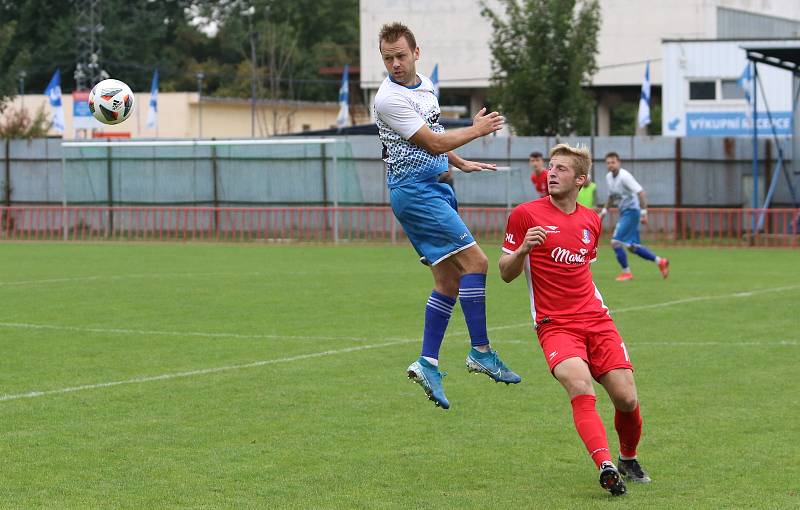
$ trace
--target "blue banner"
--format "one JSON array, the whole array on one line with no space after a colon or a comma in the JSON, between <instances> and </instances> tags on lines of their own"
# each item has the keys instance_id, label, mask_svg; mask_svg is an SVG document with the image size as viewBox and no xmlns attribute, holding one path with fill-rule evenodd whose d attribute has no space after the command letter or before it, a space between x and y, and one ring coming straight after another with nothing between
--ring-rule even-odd
<instances>
[{"instance_id":1,"label":"blue banner","mask_svg":"<svg viewBox=\"0 0 800 510\"><path fill-rule=\"evenodd\" d=\"M752 116L742 112L694 112L686 114L686 136L751 136L753 132ZM791 111L771 112L772 122L777 135L792 135ZM765 112L757 112L757 136L772 136L772 131L769 118Z\"/></svg>"}]
</instances>

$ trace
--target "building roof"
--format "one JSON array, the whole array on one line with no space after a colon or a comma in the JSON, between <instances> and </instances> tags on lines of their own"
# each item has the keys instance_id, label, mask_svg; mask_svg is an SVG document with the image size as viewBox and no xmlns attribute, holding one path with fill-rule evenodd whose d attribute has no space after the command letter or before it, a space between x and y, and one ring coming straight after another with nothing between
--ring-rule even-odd
<instances>
[{"instance_id":1,"label":"building roof","mask_svg":"<svg viewBox=\"0 0 800 510\"><path fill-rule=\"evenodd\" d=\"M742 47L746 52L748 59L754 62L762 63L791 71L795 74L800 75L800 43L796 46L784 47Z\"/></svg>"}]
</instances>

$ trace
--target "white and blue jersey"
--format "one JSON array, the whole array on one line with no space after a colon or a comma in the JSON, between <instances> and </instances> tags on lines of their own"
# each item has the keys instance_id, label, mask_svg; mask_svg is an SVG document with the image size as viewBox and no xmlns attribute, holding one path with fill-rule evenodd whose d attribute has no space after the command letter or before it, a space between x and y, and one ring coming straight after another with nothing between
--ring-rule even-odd
<instances>
[{"instance_id":1,"label":"white and blue jersey","mask_svg":"<svg viewBox=\"0 0 800 510\"><path fill-rule=\"evenodd\" d=\"M387 167L387 181L392 209L413 246L422 259L431 265L435 265L456 253L477 243L458 214L456 197L451 187L438 182L438 175L448 170L448 158L446 154L434 155L407 140L426 124L434 133L443 133L444 129L439 123L440 110L432 83L427 77L418 75L420 84L410 87L401 86L387 78L380 87L375 99L375 116L384 153L383 157Z\"/></svg>"},{"instance_id":2,"label":"white and blue jersey","mask_svg":"<svg viewBox=\"0 0 800 510\"><path fill-rule=\"evenodd\" d=\"M610 171L606 174L606 178L609 195L613 202L617 202L620 211L631 209L639 210L640 206L638 197L638 193L643 190L642 186L638 183L631 173L623 168L621 168L616 176Z\"/></svg>"},{"instance_id":3,"label":"white and blue jersey","mask_svg":"<svg viewBox=\"0 0 800 510\"><path fill-rule=\"evenodd\" d=\"M387 167L387 184L390 188L409 183L425 181L448 170L447 154L434 155L407 140L426 124L433 132L444 133L444 128L439 124L440 110L432 82L426 77L418 74L420 81L418 85L407 87L394 82L388 76L382 83L375 97L374 111L380 139L384 149L383 157Z\"/></svg>"},{"instance_id":4,"label":"white and blue jersey","mask_svg":"<svg viewBox=\"0 0 800 510\"><path fill-rule=\"evenodd\" d=\"M639 226L640 222L640 205L638 195L643 189L630 172L621 168L615 177L612 172L608 172L606 177L609 195L612 201L617 202L620 213L619 219L615 228L612 238L628 245L636 245L640 244Z\"/></svg>"}]
</instances>

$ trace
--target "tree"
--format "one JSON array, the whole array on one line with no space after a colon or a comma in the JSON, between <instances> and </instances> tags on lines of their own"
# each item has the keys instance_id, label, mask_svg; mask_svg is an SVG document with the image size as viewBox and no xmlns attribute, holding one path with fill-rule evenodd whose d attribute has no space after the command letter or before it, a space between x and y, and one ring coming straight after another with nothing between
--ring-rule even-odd
<instances>
[{"instance_id":1,"label":"tree","mask_svg":"<svg viewBox=\"0 0 800 510\"><path fill-rule=\"evenodd\" d=\"M494 11L482 1L482 14L491 21L494 36L490 44L493 74L489 97L504 114L517 134L525 136L538 135L556 136L573 133L586 134L590 132L594 100L585 88L596 71L597 37L600 26L600 8L597 0L498 0L505 10L502 14Z\"/></svg>"}]
</instances>

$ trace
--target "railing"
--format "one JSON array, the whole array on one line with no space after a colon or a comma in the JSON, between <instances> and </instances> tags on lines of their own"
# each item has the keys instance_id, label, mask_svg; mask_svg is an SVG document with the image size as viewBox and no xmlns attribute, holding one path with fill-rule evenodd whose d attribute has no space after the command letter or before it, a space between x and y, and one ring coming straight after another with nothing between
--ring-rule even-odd
<instances>
[{"instance_id":1,"label":"railing","mask_svg":"<svg viewBox=\"0 0 800 510\"><path fill-rule=\"evenodd\" d=\"M0 239L29 241L84 240L134 240L316 242L359 241L374 242L396 242L406 237L388 207L173 207L8 206L0 208ZM642 226L642 241L648 244L685 246L731 246L796 247L800 246L800 209L730 209L650 208L649 223ZM499 240L503 236L508 212L507 208L463 207L459 212L478 240ZM605 235L610 236L618 213L612 209L604 222Z\"/></svg>"}]
</instances>

